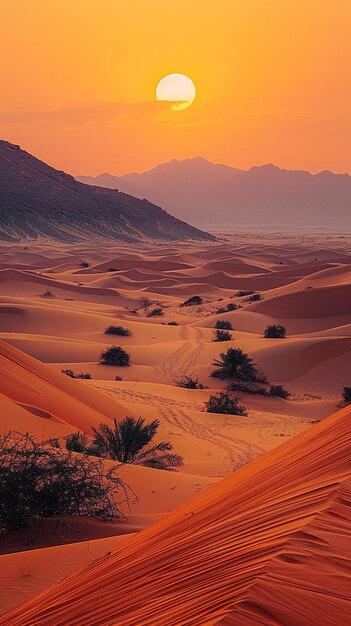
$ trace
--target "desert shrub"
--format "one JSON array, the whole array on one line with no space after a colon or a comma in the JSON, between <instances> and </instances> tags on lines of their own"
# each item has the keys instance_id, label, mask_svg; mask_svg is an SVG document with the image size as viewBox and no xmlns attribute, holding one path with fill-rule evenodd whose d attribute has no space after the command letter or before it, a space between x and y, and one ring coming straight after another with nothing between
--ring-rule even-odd
<instances>
[{"instance_id":1,"label":"desert shrub","mask_svg":"<svg viewBox=\"0 0 351 626\"><path fill-rule=\"evenodd\" d=\"M237 310L239 306L234 303L228 303L226 309L226 311L230 312L231 311Z\"/></svg>"},{"instance_id":2,"label":"desert shrub","mask_svg":"<svg viewBox=\"0 0 351 626\"><path fill-rule=\"evenodd\" d=\"M261 294L259 293L255 293L253 294L247 298L247 302L253 302L258 301L263 299Z\"/></svg>"},{"instance_id":3,"label":"desert shrub","mask_svg":"<svg viewBox=\"0 0 351 626\"><path fill-rule=\"evenodd\" d=\"M237 297L242 297L251 295L255 293L253 290L240 290L234 295Z\"/></svg>"},{"instance_id":4,"label":"desert shrub","mask_svg":"<svg viewBox=\"0 0 351 626\"><path fill-rule=\"evenodd\" d=\"M214 336L213 341L216 342L230 341L232 338L232 336L230 332L226 330L216 329L214 332Z\"/></svg>"},{"instance_id":5,"label":"desert shrub","mask_svg":"<svg viewBox=\"0 0 351 626\"><path fill-rule=\"evenodd\" d=\"M179 305L182 307L199 305L203 304L203 299L201 296L197 295L196 295L189 298Z\"/></svg>"},{"instance_id":6,"label":"desert shrub","mask_svg":"<svg viewBox=\"0 0 351 626\"><path fill-rule=\"evenodd\" d=\"M160 316L164 315L162 307L155 307L148 312L147 317Z\"/></svg>"},{"instance_id":7,"label":"desert shrub","mask_svg":"<svg viewBox=\"0 0 351 626\"><path fill-rule=\"evenodd\" d=\"M116 468L106 471L101 460L92 460L84 455L78 455L69 450L53 447L49 441L38 441L28 434L10 432L6 435L0 437L0 532L5 532L26 526L29 521L38 518L46 518L56 515L95 516L106 519L121 516L120 511L116 503L116 497L121 489L126 492L125 484L117 477Z\"/></svg>"},{"instance_id":8,"label":"desert shrub","mask_svg":"<svg viewBox=\"0 0 351 626\"><path fill-rule=\"evenodd\" d=\"M169 323L168 321L168 325L173 326L178 326L178 323L174 321L170 321Z\"/></svg>"},{"instance_id":9,"label":"desert shrub","mask_svg":"<svg viewBox=\"0 0 351 626\"><path fill-rule=\"evenodd\" d=\"M267 338L285 338L286 336L286 328L283 326L278 324L274 324L272 325L268 325L265 330L264 333L264 337Z\"/></svg>"},{"instance_id":10,"label":"desert shrub","mask_svg":"<svg viewBox=\"0 0 351 626\"><path fill-rule=\"evenodd\" d=\"M88 268L90 266L89 262L84 261L80 263L80 266L84 268Z\"/></svg>"},{"instance_id":11,"label":"desert shrub","mask_svg":"<svg viewBox=\"0 0 351 626\"><path fill-rule=\"evenodd\" d=\"M132 334L130 330L122 326L118 326L110 325L105 330L105 334L110 334L122 336L129 336Z\"/></svg>"},{"instance_id":12,"label":"desert shrub","mask_svg":"<svg viewBox=\"0 0 351 626\"><path fill-rule=\"evenodd\" d=\"M159 426L159 420L154 420L147 424L144 419L140 417L136 419L132 417L127 417L119 423L115 418L112 429L108 424L100 424L98 428L93 427L94 437L94 445L101 450L103 455L121 463L142 465L150 467L172 471L183 464L182 457L173 453L173 445L169 442L162 441L159 443L152 443Z\"/></svg>"},{"instance_id":13,"label":"desert shrub","mask_svg":"<svg viewBox=\"0 0 351 626\"><path fill-rule=\"evenodd\" d=\"M216 329L229 330L233 330L233 328L231 322L227 320L217 320L215 326Z\"/></svg>"},{"instance_id":14,"label":"desert shrub","mask_svg":"<svg viewBox=\"0 0 351 626\"><path fill-rule=\"evenodd\" d=\"M177 383L178 388L179 387L191 389L203 389L205 388L203 384L199 381L198 377L193 375L185 375L179 379Z\"/></svg>"},{"instance_id":15,"label":"desert shrub","mask_svg":"<svg viewBox=\"0 0 351 626\"><path fill-rule=\"evenodd\" d=\"M152 301L147 297L141 297L137 299L140 304L141 308L145 309L152 305Z\"/></svg>"},{"instance_id":16,"label":"desert shrub","mask_svg":"<svg viewBox=\"0 0 351 626\"><path fill-rule=\"evenodd\" d=\"M242 416L247 415L247 411L245 407L240 404L240 400L238 397L234 397L229 394L224 392L221 392L216 395L211 395L208 401L205 405L207 412L223 414L240 415Z\"/></svg>"},{"instance_id":17,"label":"desert shrub","mask_svg":"<svg viewBox=\"0 0 351 626\"><path fill-rule=\"evenodd\" d=\"M72 378L76 378L76 376L72 370L70 369L62 369L61 372L68 376Z\"/></svg>"},{"instance_id":18,"label":"desert shrub","mask_svg":"<svg viewBox=\"0 0 351 626\"><path fill-rule=\"evenodd\" d=\"M79 373L75 374L71 369L64 369L60 371L70 377L76 379L92 379L92 376L88 373Z\"/></svg>"},{"instance_id":19,"label":"desert shrub","mask_svg":"<svg viewBox=\"0 0 351 626\"><path fill-rule=\"evenodd\" d=\"M351 401L351 387L344 387L343 390L342 397L345 402L350 403Z\"/></svg>"},{"instance_id":20,"label":"desert shrub","mask_svg":"<svg viewBox=\"0 0 351 626\"><path fill-rule=\"evenodd\" d=\"M87 452L89 445L89 438L87 434L78 431L68 435L64 438L65 444L66 449L74 452L81 453Z\"/></svg>"},{"instance_id":21,"label":"desert shrub","mask_svg":"<svg viewBox=\"0 0 351 626\"><path fill-rule=\"evenodd\" d=\"M130 356L122 347L118 346L112 346L102 351L100 357L100 362L105 365L118 366L130 366Z\"/></svg>"},{"instance_id":22,"label":"desert shrub","mask_svg":"<svg viewBox=\"0 0 351 626\"><path fill-rule=\"evenodd\" d=\"M226 353L220 353L219 358L212 363L218 367L211 374L212 377L223 379L236 379L255 382L257 375L257 369L252 359L239 348L229 348Z\"/></svg>"},{"instance_id":23,"label":"desert shrub","mask_svg":"<svg viewBox=\"0 0 351 626\"><path fill-rule=\"evenodd\" d=\"M55 295L52 291L49 290L45 291L42 295L42 297L47 298L54 298L55 296Z\"/></svg>"},{"instance_id":24,"label":"desert shrub","mask_svg":"<svg viewBox=\"0 0 351 626\"><path fill-rule=\"evenodd\" d=\"M266 386L260 383L243 381L233 380L230 384L228 388L231 391L245 393L252 395L261 395L265 396L269 395L269 391Z\"/></svg>"},{"instance_id":25,"label":"desert shrub","mask_svg":"<svg viewBox=\"0 0 351 626\"><path fill-rule=\"evenodd\" d=\"M111 268L108 268L108 272L114 272L119 271L119 270L113 267L109 267Z\"/></svg>"},{"instance_id":26,"label":"desert shrub","mask_svg":"<svg viewBox=\"0 0 351 626\"><path fill-rule=\"evenodd\" d=\"M290 395L288 391L281 385L272 385L269 392L271 396L279 397L285 399L287 399Z\"/></svg>"},{"instance_id":27,"label":"desert shrub","mask_svg":"<svg viewBox=\"0 0 351 626\"><path fill-rule=\"evenodd\" d=\"M222 314L227 312L227 309L225 307L222 307L218 308L215 312L215 314Z\"/></svg>"},{"instance_id":28,"label":"desert shrub","mask_svg":"<svg viewBox=\"0 0 351 626\"><path fill-rule=\"evenodd\" d=\"M121 381L123 380L121 376L117 375L116 375L114 379L116 381Z\"/></svg>"}]
</instances>

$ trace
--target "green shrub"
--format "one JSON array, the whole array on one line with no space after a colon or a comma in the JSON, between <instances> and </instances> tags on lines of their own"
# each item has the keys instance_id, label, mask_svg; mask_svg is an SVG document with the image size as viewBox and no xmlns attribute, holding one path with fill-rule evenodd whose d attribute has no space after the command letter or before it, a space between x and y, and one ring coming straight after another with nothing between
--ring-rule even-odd
<instances>
[{"instance_id":1,"label":"green shrub","mask_svg":"<svg viewBox=\"0 0 351 626\"><path fill-rule=\"evenodd\" d=\"M118 346L112 346L107 349L103 351L100 356L100 362L105 365L118 366L130 366L130 356L122 347Z\"/></svg>"},{"instance_id":2,"label":"green shrub","mask_svg":"<svg viewBox=\"0 0 351 626\"><path fill-rule=\"evenodd\" d=\"M283 326L278 324L274 324L272 325L268 325L265 330L264 333L264 337L267 338L285 338L286 336L286 328Z\"/></svg>"},{"instance_id":3,"label":"green shrub","mask_svg":"<svg viewBox=\"0 0 351 626\"><path fill-rule=\"evenodd\" d=\"M227 414L244 416L247 415L247 411L245 407L239 404L240 400L238 397L232 397L229 393L221 392L216 395L211 395L208 401L205 406L207 412L212 413Z\"/></svg>"},{"instance_id":4,"label":"green shrub","mask_svg":"<svg viewBox=\"0 0 351 626\"><path fill-rule=\"evenodd\" d=\"M219 342L230 341L232 338L232 336L230 332L226 330L224 330L216 329L214 332L214 337L213 341L215 342Z\"/></svg>"},{"instance_id":5,"label":"green shrub","mask_svg":"<svg viewBox=\"0 0 351 626\"><path fill-rule=\"evenodd\" d=\"M27 433L25 434L9 432L6 436L0 436L0 489L1 493L0 506L0 533L24 527L34 518L46 518L56 515L92 516L107 519L122 516L116 503L121 490L126 494L126 487L116 474L116 468L106 470L101 460L92 460L85 455L78 455L71 451L52 446L50 441L38 441Z\"/></svg>"},{"instance_id":6,"label":"green shrub","mask_svg":"<svg viewBox=\"0 0 351 626\"><path fill-rule=\"evenodd\" d=\"M213 364L219 368L210 373L212 377L223 379L235 379L256 382L257 378L257 368L251 358L239 348L229 348L227 352L219 354L219 359L215 360Z\"/></svg>"},{"instance_id":7,"label":"green shrub","mask_svg":"<svg viewBox=\"0 0 351 626\"><path fill-rule=\"evenodd\" d=\"M173 453L173 447L171 443L162 441L158 444L152 443L159 426L159 420L154 420L147 424L144 419L140 417L136 419L132 417L127 417L119 423L115 418L112 429L108 424L100 424L98 428L93 427L94 436L94 444L101 452L105 456L121 463L142 465L150 467L172 471L183 464L182 457Z\"/></svg>"},{"instance_id":8,"label":"green shrub","mask_svg":"<svg viewBox=\"0 0 351 626\"><path fill-rule=\"evenodd\" d=\"M190 306L199 305L203 304L203 299L201 296L197 295L196 295L189 298L179 305L182 307L185 307Z\"/></svg>"},{"instance_id":9,"label":"green shrub","mask_svg":"<svg viewBox=\"0 0 351 626\"><path fill-rule=\"evenodd\" d=\"M122 336L129 336L132 334L130 330L122 326L118 326L110 325L105 330L105 334L110 334Z\"/></svg>"},{"instance_id":10,"label":"green shrub","mask_svg":"<svg viewBox=\"0 0 351 626\"><path fill-rule=\"evenodd\" d=\"M272 396L279 397L285 399L287 399L290 395L288 391L281 385L272 385L270 388L270 395Z\"/></svg>"},{"instance_id":11,"label":"green shrub","mask_svg":"<svg viewBox=\"0 0 351 626\"><path fill-rule=\"evenodd\" d=\"M189 375L183 375L185 376L181 377L177 383L178 388L179 387L191 389L205 389L204 385L200 382L197 376Z\"/></svg>"},{"instance_id":12,"label":"green shrub","mask_svg":"<svg viewBox=\"0 0 351 626\"><path fill-rule=\"evenodd\" d=\"M231 322L227 320L217 320L215 326L216 329L229 330L233 330L233 328Z\"/></svg>"},{"instance_id":13,"label":"green shrub","mask_svg":"<svg viewBox=\"0 0 351 626\"><path fill-rule=\"evenodd\" d=\"M161 307L155 307L155 308L148 312L147 317L160 316L164 315L163 310Z\"/></svg>"}]
</instances>

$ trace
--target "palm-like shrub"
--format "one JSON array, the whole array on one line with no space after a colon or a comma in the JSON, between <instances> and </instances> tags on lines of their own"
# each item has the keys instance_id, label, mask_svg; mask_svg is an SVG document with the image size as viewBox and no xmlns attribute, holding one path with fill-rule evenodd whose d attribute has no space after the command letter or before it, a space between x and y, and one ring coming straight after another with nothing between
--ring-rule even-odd
<instances>
[{"instance_id":1,"label":"palm-like shrub","mask_svg":"<svg viewBox=\"0 0 351 626\"><path fill-rule=\"evenodd\" d=\"M247 415L247 411L245 407L239 404L240 400L238 397L232 397L229 393L221 392L216 395L211 395L208 401L205 406L207 412L214 413L224 414L239 415L243 416Z\"/></svg>"},{"instance_id":2,"label":"palm-like shrub","mask_svg":"<svg viewBox=\"0 0 351 626\"><path fill-rule=\"evenodd\" d=\"M164 470L173 471L184 463L181 456L172 453L173 447L170 442L161 441L160 443L151 444L157 432L159 425L159 420L154 420L147 424L144 419L140 417L136 419L132 417L127 417L119 423L115 418L112 429L108 424L101 423L98 428L93 427L94 437L94 445L101 450L103 455L121 463L142 465Z\"/></svg>"},{"instance_id":3,"label":"palm-like shrub","mask_svg":"<svg viewBox=\"0 0 351 626\"><path fill-rule=\"evenodd\" d=\"M122 326L118 326L110 325L105 330L105 334L111 334L121 336L129 336L131 335L131 331L129 329Z\"/></svg>"},{"instance_id":4,"label":"palm-like shrub","mask_svg":"<svg viewBox=\"0 0 351 626\"><path fill-rule=\"evenodd\" d=\"M286 328L283 326L278 324L274 324L272 325L268 325L265 330L264 333L264 337L267 338L285 338L286 336Z\"/></svg>"},{"instance_id":5,"label":"palm-like shrub","mask_svg":"<svg viewBox=\"0 0 351 626\"><path fill-rule=\"evenodd\" d=\"M65 442L65 446L67 450L70 450L79 453L83 453L88 451L89 443L89 438L87 434L78 431L68 435L64 438Z\"/></svg>"},{"instance_id":6,"label":"palm-like shrub","mask_svg":"<svg viewBox=\"0 0 351 626\"><path fill-rule=\"evenodd\" d=\"M100 362L105 365L118 366L130 366L130 356L122 347L118 346L112 346L107 349L103 351L100 356Z\"/></svg>"},{"instance_id":7,"label":"palm-like shrub","mask_svg":"<svg viewBox=\"0 0 351 626\"><path fill-rule=\"evenodd\" d=\"M212 377L223 379L237 379L247 381L256 381L257 373L257 369L253 360L244 352L239 348L229 348L226 353L220 353L219 358L212 363L218 367L211 374Z\"/></svg>"}]
</instances>

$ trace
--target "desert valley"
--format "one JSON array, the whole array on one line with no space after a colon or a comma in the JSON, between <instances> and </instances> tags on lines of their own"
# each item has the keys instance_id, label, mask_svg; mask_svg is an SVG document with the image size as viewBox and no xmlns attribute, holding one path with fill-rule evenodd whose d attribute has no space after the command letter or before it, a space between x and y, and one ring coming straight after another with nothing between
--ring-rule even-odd
<instances>
[{"instance_id":1,"label":"desert valley","mask_svg":"<svg viewBox=\"0 0 351 626\"><path fill-rule=\"evenodd\" d=\"M351 622L351 79L351 0L222 0L128 0L14 0L1 3L0 120L0 626L349 626Z\"/></svg>"},{"instance_id":2,"label":"desert valley","mask_svg":"<svg viewBox=\"0 0 351 626\"><path fill-rule=\"evenodd\" d=\"M133 546L135 534L185 503L227 477L256 460L255 470L264 472L267 451L282 450L281 444L323 422L325 418L341 409L340 416L349 414L341 394L351 379L351 302L349 237L337 236L242 233L224 235L214 243L195 242L127 244L59 244L3 245L1 249L1 397L2 431L28 432L39 440L56 438L62 441L76 431L90 435L94 426L127 416L159 421L158 438L169 441L185 462L175 473L128 463L119 468L119 474L131 490L121 504L123 517L114 522L85 518L65 518L33 523L28 530L17 530L0 538L1 558L8 584L2 587L2 611L13 609L77 569L111 553L130 536L128 545ZM287 390L289 397L270 395L269 386L264 384L265 395L242 388L233 394L246 409L243 415L221 414L221 408L208 413L206 405L210 397L226 390L230 381L211 377L216 359L230 348L237 348L248 354L272 386ZM131 357L129 366L106 365L100 362L101 351L119 345ZM15 618L0 622L6 624L66 624L74 622ZM284 338L264 337L266 327L279 324L287 330ZM231 328L228 340L214 341L220 327ZM107 334L108 327L128 329L129 336ZM173 621L158 614L157 623L173 624L201 622ZM318 504L301 524L309 522L325 505ZM139 615L138 621L112 621L100 623L146 624ZM332 555L325 554L322 554L333 576ZM203 388L187 388L188 381L202 384ZM235 496L225 513L236 510ZM73 379L81 373L90 375L88 380ZM74 623L95 624L101 622L85 619ZM303 458L298 472L308 471ZM323 455L319 460L321 473L324 469Z\"/></svg>"}]
</instances>

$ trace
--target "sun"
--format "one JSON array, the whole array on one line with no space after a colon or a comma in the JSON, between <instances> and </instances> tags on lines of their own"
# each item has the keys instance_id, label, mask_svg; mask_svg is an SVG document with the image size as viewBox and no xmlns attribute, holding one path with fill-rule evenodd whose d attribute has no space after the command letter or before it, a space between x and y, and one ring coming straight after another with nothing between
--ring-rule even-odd
<instances>
[{"instance_id":1,"label":"sun","mask_svg":"<svg viewBox=\"0 0 351 626\"><path fill-rule=\"evenodd\" d=\"M175 73L164 76L158 83L156 89L156 97L158 101L162 101L175 102L169 107L175 111L183 110L189 107L193 102L196 96L196 89L192 80L187 75L176 73Z\"/></svg>"}]
</instances>

